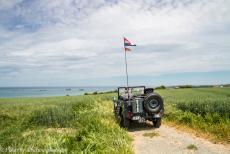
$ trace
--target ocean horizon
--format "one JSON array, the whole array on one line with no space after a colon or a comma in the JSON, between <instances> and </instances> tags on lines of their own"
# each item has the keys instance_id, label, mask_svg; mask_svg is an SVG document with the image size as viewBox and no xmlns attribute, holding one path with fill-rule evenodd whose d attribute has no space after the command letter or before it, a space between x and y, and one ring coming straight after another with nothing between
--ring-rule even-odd
<instances>
[{"instance_id":1,"label":"ocean horizon","mask_svg":"<svg viewBox=\"0 0 230 154\"><path fill-rule=\"evenodd\" d=\"M116 87L110 86L98 87L94 86L90 87L78 87L65 86L61 87L0 87L0 98L4 98L31 97L43 97L62 96L73 96L82 95L86 93L98 92L102 92L111 91L116 89Z\"/></svg>"}]
</instances>

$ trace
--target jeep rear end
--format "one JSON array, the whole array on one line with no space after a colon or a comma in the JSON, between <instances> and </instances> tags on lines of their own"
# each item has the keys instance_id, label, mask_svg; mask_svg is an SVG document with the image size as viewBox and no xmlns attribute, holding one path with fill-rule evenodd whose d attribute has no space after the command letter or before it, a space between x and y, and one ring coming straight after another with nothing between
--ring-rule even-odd
<instances>
[{"instance_id":1,"label":"jeep rear end","mask_svg":"<svg viewBox=\"0 0 230 154\"><path fill-rule=\"evenodd\" d=\"M130 125L128 124L132 121L140 123L142 123L148 120L152 121L154 126L159 127L161 123L161 117L162 117L164 113L163 100L159 94L154 93L152 88L147 88L147 89L143 86L139 86L137 87L127 87L129 88L123 87L119 87L118 90L118 98L117 102L119 110L119 116L118 114L116 115L120 117L121 121L121 126L125 124L123 123Z\"/></svg>"}]
</instances>

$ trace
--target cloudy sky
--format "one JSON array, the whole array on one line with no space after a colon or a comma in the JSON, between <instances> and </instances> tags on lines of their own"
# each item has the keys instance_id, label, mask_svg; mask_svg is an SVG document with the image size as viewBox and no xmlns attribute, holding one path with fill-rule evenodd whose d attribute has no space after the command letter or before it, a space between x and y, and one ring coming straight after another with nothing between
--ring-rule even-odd
<instances>
[{"instance_id":1,"label":"cloudy sky","mask_svg":"<svg viewBox=\"0 0 230 154\"><path fill-rule=\"evenodd\" d=\"M114 0L4 0L0 0L0 86L89 86L122 85L126 84L125 77L123 39L123 35L138 45L133 47L131 52L127 53L128 63L128 69L130 77L130 84L134 85L139 84L152 85L201 84L209 84L230 83L230 0L224 0Z\"/></svg>"}]
</instances>

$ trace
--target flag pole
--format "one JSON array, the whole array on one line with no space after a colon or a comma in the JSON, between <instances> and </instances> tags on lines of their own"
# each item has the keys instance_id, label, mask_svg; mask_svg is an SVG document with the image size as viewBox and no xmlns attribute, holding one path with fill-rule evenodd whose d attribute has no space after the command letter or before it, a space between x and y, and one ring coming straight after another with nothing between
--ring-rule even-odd
<instances>
[{"instance_id":1,"label":"flag pole","mask_svg":"<svg viewBox=\"0 0 230 154\"><path fill-rule=\"evenodd\" d=\"M127 55L126 51L132 51L128 48L125 47L128 46L136 46L136 45L132 43L124 37L124 45L125 59L126 73L126 78L128 93L128 99L129 97L129 91L128 86L129 88L128 78L129 80L128 75L127 60L127 56L126 53Z\"/></svg>"},{"instance_id":2,"label":"flag pole","mask_svg":"<svg viewBox=\"0 0 230 154\"><path fill-rule=\"evenodd\" d=\"M128 96L129 101L130 99L129 89L128 86L129 86L128 81L128 72L127 65L127 61L126 48L124 48L125 52L125 59L126 73L126 80L127 84Z\"/></svg>"},{"instance_id":3,"label":"flag pole","mask_svg":"<svg viewBox=\"0 0 230 154\"><path fill-rule=\"evenodd\" d=\"M128 75L127 64L127 60L126 51L124 47L125 53L125 59L126 73L126 77L127 89L129 85L128 82Z\"/></svg>"}]
</instances>

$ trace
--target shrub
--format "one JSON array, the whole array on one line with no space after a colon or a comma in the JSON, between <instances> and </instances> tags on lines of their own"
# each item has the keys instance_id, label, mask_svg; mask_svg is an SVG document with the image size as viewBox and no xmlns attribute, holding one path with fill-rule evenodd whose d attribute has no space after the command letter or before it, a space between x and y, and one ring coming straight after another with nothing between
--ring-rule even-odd
<instances>
[{"instance_id":1,"label":"shrub","mask_svg":"<svg viewBox=\"0 0 230 154\"><path fill-rule=\"evenodd\" d=\"M160 86L155 88L156 90L159 89L165 89L167 88L163 85Z\"/></svg>"},{"instance_id":2,"label":"shrub","mask_svg":"<svg viewBox=\"0 0 230 154\"><path fill-rule=\"evenodd\" d=\"M193 88L193 86L191 85L183 85L179 86L179 88Z\"/></svg>"}]
</instances>

